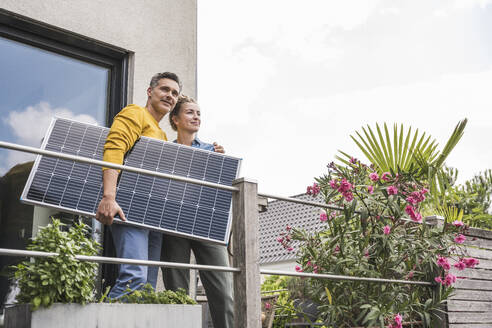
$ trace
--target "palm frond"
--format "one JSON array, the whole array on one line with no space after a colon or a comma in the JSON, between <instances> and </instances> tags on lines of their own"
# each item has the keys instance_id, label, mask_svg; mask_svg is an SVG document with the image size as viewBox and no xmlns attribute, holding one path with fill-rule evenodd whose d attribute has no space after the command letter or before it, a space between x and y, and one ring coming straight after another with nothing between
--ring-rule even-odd
<instances>
[{"instance_id":1,"label":"palm frond","mask_svg":"<svg viewBox=\"0 0 492 328\"><path fill-rule=\"evenodd\" d=\"M408 172L414 169L419 162L417 155L427 163L434 161L438 154L436 141L424 133L420 134L418 129L413 132L411 126L406 132L402 124L398 125L394 123L392 133L385 122L382 126L376 123L374 131L369 125L363 127L361 132L357 131L351 137L356 144L369 161L374 164L378 171L383 172L389 171L394 172Z\"/></svg>"}]
</instances>

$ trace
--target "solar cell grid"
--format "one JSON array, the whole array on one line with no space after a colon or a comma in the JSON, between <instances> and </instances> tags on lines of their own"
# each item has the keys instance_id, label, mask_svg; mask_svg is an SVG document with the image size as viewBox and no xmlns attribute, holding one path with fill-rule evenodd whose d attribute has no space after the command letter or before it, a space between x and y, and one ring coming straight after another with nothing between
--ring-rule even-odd
<instances>
[{"instance_id":1,"label":"solar cell grid","mask_svg":"<svg viewBox=\"0 0 492 328\"><path fill-rule=\"evenodd\" d=\"M231 217L231 192L174 180L149 176L126 171L122 171L118 182L116 200L124 212L129 222L165 232L223 243L228 241ZM84 215L94 216L102 194L102 175L100 166L53 158L38 156L21 198L26 203L49 206ZM226 185L230 185L238 175L240 159L212 152L154 139L142 137L127 154L124 161L125 165L164 173L173 174ZM48 150L102 160L103 148L109 129L65 119L56 118L53 122L48 132L42 147Z\"/></svg>"}]
</instances>

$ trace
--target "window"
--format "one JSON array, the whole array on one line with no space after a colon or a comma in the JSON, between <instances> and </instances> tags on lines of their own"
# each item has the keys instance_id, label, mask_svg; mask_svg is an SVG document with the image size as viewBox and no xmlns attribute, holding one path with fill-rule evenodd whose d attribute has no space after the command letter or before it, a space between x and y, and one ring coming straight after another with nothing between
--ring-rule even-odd
<instances>
[{"instance_id":1,"label":"window","mask_svg":"<svg viewBox=\"0 0 492 328\"><path fill-rule=\"evenodd\" d=\"M0 9L0 140L31 146L39 147L53 116L57 115L83 121L109 126L114 116L126 103L126 93L128 52L79 35L21 17L13 13ZM0 247L23 249L36 226L36 216L46 218L49 214L40 209L20 203L19 198L32 166L34 155L0 148ZM6 277L0 277L0 303L2 305L9 286ZM0 257L0 270L17 259Z\"/></svg>"}]
</instances>

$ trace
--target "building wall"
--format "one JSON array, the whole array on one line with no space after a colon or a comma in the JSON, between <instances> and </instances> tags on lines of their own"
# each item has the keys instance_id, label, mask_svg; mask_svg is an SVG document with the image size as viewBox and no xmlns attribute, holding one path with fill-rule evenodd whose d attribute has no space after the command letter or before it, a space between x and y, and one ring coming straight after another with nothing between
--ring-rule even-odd
<instances>
[{"instance_id":1,"label":"building wall","mask_svg":"<svg viewBox=\"0 0 492 328\"><path fill-rule=\"evenodd\" d=\"M287 261L270 263L266 263L260 264L260 269L268 270L272 270L287 271L295 272L296 261L294 260L291 260ZM261 283L263 283L267 276L265 275L261 275Z\"/></svg>"},{"instance_id":2,"label":"building wall","mask_svg":"<svg viewBox=\"0 0 492 328\"><path fill-rule=\"evenodd\" d=\"M129 75L128 103L135 103L143 106L146 101L146 89L152 75L157 72L172 71L178 74L182 80L184 85L183 93L196 97L196 59L197 55L196 40L197 19L196 0L144 0L140 1L120 0L44 0L40 1L20 0L2 0L2 8L20 15L112 45L125 49L131 52ZM166 132L170 132L166 117L163 121ZM171 133L170 138L175 134Z\"/></svg>"}]
</instances>

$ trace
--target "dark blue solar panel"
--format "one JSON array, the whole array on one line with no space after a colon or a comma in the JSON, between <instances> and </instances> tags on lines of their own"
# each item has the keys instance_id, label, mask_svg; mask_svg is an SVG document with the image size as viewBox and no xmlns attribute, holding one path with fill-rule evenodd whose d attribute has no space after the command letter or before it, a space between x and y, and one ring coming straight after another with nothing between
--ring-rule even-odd
<instances>
[{"instance_id":1,"label":"dark blue solar panel","mask_svg":"<svg viewBox=\"0 0 492 328\"><path fill-rule=\"evenodd\" d=\"M119 177L116 199L129 221L167 232L202 239L226 243L230 226L231 192L163 178L159 178L123 171ZM94 215L102 195L102 172L99 166L40 156L37 160L22 196L23 201L38 204L42 204L85 215ZM124 161L125 165L227 185L231 185L233 180L237 177L240 163L239 159L212 152L168 142L142 137L126 155ZM43 145L44 149L95 159L102 160L104 143L109 129L64 119L55 119Z\"/></svg>"}]
</instances>

